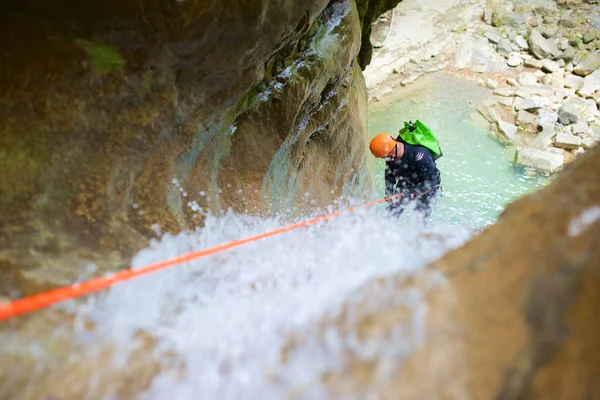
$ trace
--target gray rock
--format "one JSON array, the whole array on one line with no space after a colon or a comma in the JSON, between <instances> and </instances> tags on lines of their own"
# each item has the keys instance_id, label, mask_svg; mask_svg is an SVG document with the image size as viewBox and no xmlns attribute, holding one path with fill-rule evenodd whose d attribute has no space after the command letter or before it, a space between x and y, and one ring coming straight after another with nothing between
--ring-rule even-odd
<instances>
[{"instance_id":1,"label":"gray rock","mask_svg":"<svg viewBox=\"0 0 600 400\"><path fill-rule=\"evenodd\" d=\"M516 137L516 133L518 128L513 124L504 121L500 119L500 120L497 121L498 129L499 134L506 140L510 142L514 141Z\"/></svg>"},{"instance_id":2,"label":"gray rock","mask_svg":"<svg viewBox=\"0 0 600 400\"><path fill-rule=\"evenodd\" d=\"M544 98L538 97L531 97L527 98L524 98L523 102L519 104L520 110L532 111L541 109L546 106L547 106L547 102Z\"/></svg>"},{"instance_id":3,"label":"gray rock","mask_svg":"<svg viewBox=\"0 0 600 400\"><path fill-rule=\"evenodd\" d=\"M513 51L510 41L506 39L502 38L498 43L498 45L497 49L498 53L506 57L508 57Z\"/></svg>"},{"instance_id":4,"label":"gray rock","mask_svg":"<svg viewBox=\"0 0 600 400\"><path fill-rule=\"evenodd\" d=\"M582 87L576 92L583 97L590 97L598 90L600 90L600 70L596 70L591 74L585 77Z\"/></svg>"},{"instance_id":5,"label":"gray rock","mask_svg":"<svg viewBox=\"0 0 600 400\"><path fill-rule=\"evenodd\" d=\"M485 37L491 42L495 44L499 43L499 42L502 38L499 32L498 32L494 29L488 29L484 34Z\"/></svg>"},{"instance_id":6,"label":"gray rock","mask_svg":"<svg viewBox=\"0 0 600 400\"><path fill-rule=\"evenodd\" d=\"M569 102L565 102L559 110L558 114L559 118L558 117L559 121L564 125L569 125L577 122L581 116L582 112L581 108L577 107Z\"/></svg>"},{"instance_id":7,"label":"gray rock","mask_svg":"<svg viewBox=\"0 0 600 400\"><path fill-rule=\"evenodd\" d=\"M536 119L536 115L527 111L523 109L520 109L517 115L517 123L521 124L522 125L529 125L533 123Z\"/></svg>"},{"instance_id":8,"label":"gray rock","mask_svg":"<svg viewBox=\"0 0 600 400\"><path fill-rule=\"evenodd\" d=\"M564 27L571 28L575 28L577 25L577 23L570 17L564 17L559 20L559 25Z\"/></svg>"},{"instance_id":9,"label":"gray rock","mask_svg":"<svg viewBox=\"0 0 600 400\"><path fill-rule=\"evenodd\" d=\"M520 66L523 62L522 58L519 53L514 52L512 53L511 53L507 61L507 65L511 67L516 67Z\"/></svg>"},{"instance_id":10,"label":"gray rock","mask_svg":"<svg viewBox=\"0 0 600 400\"><path fill-rule=\"evenodd\" d=\"M561 68L558 62L549 59L545 59L543 60L542 61L542 70L546 72L552 73L557 71Z\"/></svg>"},{"instance_id":11,"label":"gray rock","mask_svg":"<svg viewBox=\"0 0 600 400\"><path fill-rule=\"evenodd\" d=\"M557 154L532 148L520 148L516 150L515 159L516 164L523 166L532 168L551 174L559 170L564 165L564 156Z\"/></svg>"},{"instance_id":12,"label":"gray rock","mask_svg":"<svg viewBox=\"0 0 600 400\"><path fill-rule=\"evenodd\" d=\"M519 13L513 12L508 12L506 13L502 13L499 17L502 25L513 27L517 27L525 23L527 18L523 15Z\"/></svg>"},{"instance_id":13,"label":"gray rock","mask_svg":"<svg viewBox=\"0 0 600 400\"><path fill-rule=\"evenodd\" d=\"M584 78L571 74L570 74L566 76L565 83L565 87L568 88L573 88L577 90L583 87L584 82Z\"/></svg>"},{"instance_id":14,"label":"gray rock","mask_svg":"<svg viewBox=\"0 0 600 400\"><path fill-rule=\"evenodd\" d=\"M529 46L526 39L521 35L519 35L515 38L515 42L518 47L522 50L528 50L529 48Z\"/></svg>"},{"instance_id":15,"label":"gray rock","mask_svg":"<svg viewBox=\"0 0 600 400\"><path fill-rule=\"evenodd\" d=\"M581 146L581 138L570 133L565 132L561 132L557 134L554 145L557 147L567 149L576 149Z\"/></svg>"},{"instance_id":16,"label":"gray rock","mask_svg":"<svg viewBox=\"0 0 600 400\"><path fill-rule=\"evenodd\" d=\"M581 122L579 123L578 123L571 125L571 129L573 134L578 135L585 133L588 129L589 127L587 123L585 122Z\"/></svg>"},{"instance_id":17,"label":"gray rock","mask_svg":"<svg viewBox=\"0 0 600 400\"><path fill-rule=\"evenodd\" d=\"M575 65L574 69L574 73L580 76L586 76L590 74L596 70L600 68L600 50L596 50L583 58L579 63Z\"/></svg>"},{"instance_id":18,"label":"gray rock","mask_svg":"<svg viewBox=\"0 0 600 400\"><path fill-rule=\"evenodd\" d=\"M537 84L537 77L536 75L532 73L523 72L519 75L518 80L521 85L533 85Z\"/></svg>"}]
</instances>

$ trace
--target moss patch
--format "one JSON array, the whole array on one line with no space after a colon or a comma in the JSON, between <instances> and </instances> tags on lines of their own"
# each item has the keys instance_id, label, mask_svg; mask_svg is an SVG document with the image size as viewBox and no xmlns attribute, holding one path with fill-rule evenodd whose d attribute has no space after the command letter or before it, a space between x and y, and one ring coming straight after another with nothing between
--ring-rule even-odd
<instances>
[{"instance_id":1,"label":"moss patch","mask_svg":"<svg viewBox=\"0 0 600 400\"><path fill-rule=\"evenodd\" d=\"M100 73L104 73L122 69L126 64L116 48L98 43L82 39L75 39L74 41L76 45L86 53L89 57L95 70Z\"/></svg>"}]
</instances>

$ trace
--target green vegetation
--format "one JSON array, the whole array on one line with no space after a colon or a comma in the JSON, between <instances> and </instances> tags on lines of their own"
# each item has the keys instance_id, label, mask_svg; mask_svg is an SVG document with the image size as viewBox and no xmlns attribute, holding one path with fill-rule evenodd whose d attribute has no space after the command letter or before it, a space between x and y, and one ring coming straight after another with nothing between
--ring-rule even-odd
<instances>
[{"instance_id":1,"label":"green vegetation","mask_svg":"<svg viewBox=\"0 0 600 400\"><path fill-rule=\"evenodd\" d=\"M89 57L95 70L100 73L103 73L122 69L126 64L116 48L98 43L82 39L75 39L74 41L76 45L84 51Z\"/></svg>"}]
</instances>

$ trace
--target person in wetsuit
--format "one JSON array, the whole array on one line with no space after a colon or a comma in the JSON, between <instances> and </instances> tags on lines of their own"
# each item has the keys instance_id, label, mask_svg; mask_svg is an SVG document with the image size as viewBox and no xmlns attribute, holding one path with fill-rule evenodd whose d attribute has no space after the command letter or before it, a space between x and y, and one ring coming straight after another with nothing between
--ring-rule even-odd
<instances>
[{"instance_id":1,"label":"person in wetsuit","mask_svg":"<svg viewBox=\"0 0 600 400\"><path fill-rule=\"evenodd\" d=\"M394 215L399 216L413 199L417 202L415 209L423 214L425 219L429 217L435 207L437 199L440 193L440 187L441 181L440 174L431 151L425 147L406 143L399 136L395 139L391 134L383 133L374 137L370 144L370 150L375 157L386 159L385 169L386 197L400 193L404 196L388 200L389 205L386 209Z\"/></svg>"}]
</instances>

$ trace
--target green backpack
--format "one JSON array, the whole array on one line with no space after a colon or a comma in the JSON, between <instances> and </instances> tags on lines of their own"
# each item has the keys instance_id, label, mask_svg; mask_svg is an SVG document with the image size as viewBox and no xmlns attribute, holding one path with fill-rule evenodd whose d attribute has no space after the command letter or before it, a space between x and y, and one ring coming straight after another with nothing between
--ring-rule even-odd
<instances>
[{"instance_id":1,"label":"green backpack","mask_svg":"<svg viewBox=\"0 0 600 400\"><path fill-rule=\"evenodd\" d=\"M416 119L416 122L404 122L404 127L399 132L400 139L409 144L422 146L428 149L432 152L433 158L435 160L439 159L443 154L437 139L430 129L420 121Z\"/></svg>"}]
</instances>

